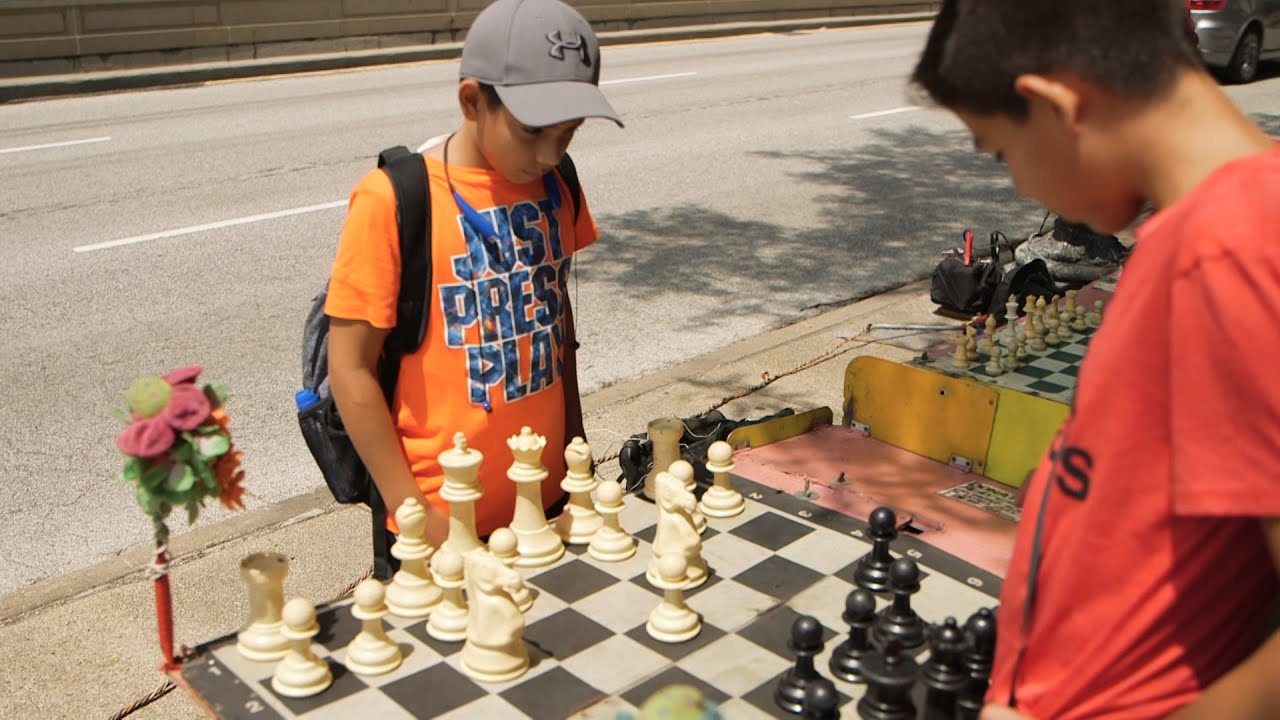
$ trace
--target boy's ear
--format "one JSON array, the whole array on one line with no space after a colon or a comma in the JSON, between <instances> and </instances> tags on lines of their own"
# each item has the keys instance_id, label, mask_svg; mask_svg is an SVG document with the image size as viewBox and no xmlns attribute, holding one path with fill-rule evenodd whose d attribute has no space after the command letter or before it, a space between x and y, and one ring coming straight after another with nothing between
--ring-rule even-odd
<instances>
[{"instance_id":1,"label":"boy's ear","mask_svg":"<svg viewBox=\"0 0 1280 720\"><path fill-rule=\"evenodd\" d=\"M480 104L484 102L483 94L477 81L472 78L466 78L460 82L458 91L460 108L465 119L471 121L476 121L480 113Z\"/></svg>"},{"instance_id":2,"label":"boy's ear","mask_svg":"<svg viewBox=\"0 0 1280 720\"><path fill-rule=\"evenodd\" d=\"M1078 128L1083 118L1084 103L1083 88L1061 77L1032 74L1025 74L1017 77L1015 81L1015 91L1032 105L1039 103L1049 108L1061 123L1073 131Z\"/></svg>"}]
</instances>

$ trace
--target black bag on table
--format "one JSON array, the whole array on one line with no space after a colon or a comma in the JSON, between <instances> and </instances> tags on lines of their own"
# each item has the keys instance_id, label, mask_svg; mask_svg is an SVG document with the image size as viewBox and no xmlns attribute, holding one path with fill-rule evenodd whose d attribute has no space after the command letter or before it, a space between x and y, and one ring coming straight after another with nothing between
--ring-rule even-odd
<instances>
[{"instance_id":1,"label":"black bag on table","mask_svg":"<svg viewBox=\"0 0 1280 720\"><path fill-rule=\"evenodd\" d=\"M990 256L976 260L973 255L973 236L971 231L966 230L964 234L969 260L967 264L963 252L951 251L946 254L936 267L932 277L931 300L945 310L958 315L974 315L986 312L991 305L996 289L1003 278L1003 270L999 260L999 239L1004 236L997 231L990 234Z\"/></svg>"}]
</instances>

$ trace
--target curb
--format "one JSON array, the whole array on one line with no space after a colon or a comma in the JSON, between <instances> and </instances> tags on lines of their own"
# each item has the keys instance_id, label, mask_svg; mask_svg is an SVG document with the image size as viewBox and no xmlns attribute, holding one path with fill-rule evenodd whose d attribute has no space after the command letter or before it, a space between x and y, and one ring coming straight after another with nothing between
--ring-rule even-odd
<instances>
[{"instance_id":1,"label":"curb","mask_svg":"<svg viewBox=\"0 0 1280 720\"><path fill-rule=\"evenodd\" d=\"M458 58L461 53L463 43L443 43L435 45L290 56L275 58L148 68L0 79L0 103L34 99L164 87L187 86L213 81L357 68ZM834 29L930 21L936 14L924 13L869 15L776 21L742 22L622 31L602 32L599 37L602 46L610 46L821 29Z\"/></svg>"}]
</instances>

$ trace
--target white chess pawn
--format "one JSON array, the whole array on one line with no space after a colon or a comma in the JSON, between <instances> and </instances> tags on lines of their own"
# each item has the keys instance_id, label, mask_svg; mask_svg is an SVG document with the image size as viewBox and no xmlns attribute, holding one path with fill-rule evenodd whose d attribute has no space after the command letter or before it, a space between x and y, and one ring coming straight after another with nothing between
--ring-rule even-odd
<instances>
[{"instance_id":1,"label":"white chess pawn","mask_svg":"<svg viewBox=\"0 0 1280 720\"><path fill-rule=\"evenodd\" d=\"M658 519L652 544L652 556L646 570L646 577L656 588L660 579L659 557L671 553L683 555L686 567L688 588L695 588L706 582L708 575L707 566L701 555L702 543L691 518L696 505L696 499L675 476L667 472L658 473L656 486Z\"/></svg>"},{"instance_id":2,"label":"white chess pawn","mask_svg":"<svg viewBox=\"0 0 1280 720\"><path fill-rule=\"evenodd\" d=\"M449 642L457 642L465 639L468 613L467 603L463 595L463 588L465 584L463 569L464 563L462 555L448 548L442 547L435 555L430 563L435 583L442 589L442 602L431 612L427 625L427 634L438 640Z\"/></svg>"},{"instance_id":3,"label":"white chess pawn","mask_svg":"<svg viewBox=\"0 0 1280 720\"><path fill-rule=\"evenodd\" d=\"M1073 318L1076 312L1078 291L1074 289L1068 289L1065 294L1066 296L1066 314L1067 318Z\"/></svg>"},{"instance_id":4,"label":"white chess pawn","mask_svg":"<svg viewBox=\"0 0 1280 720\"><path fill-rule=\"evenodd\" d=\"M698 635L701 629L701 617L688 607L684 599L685 578L687 569L684 556L674 553L669 553L658 558L659 576L654 586L664 591L663 599L651 613L646 624L646 632L656 640L666 643L677 643L687 641Z\"/></svg>"},{"instance_id":5,"label":"white chess pawn","mask_svg":"<svg viewBox=\"0 0 1280 720\"><path fill-rule=\"evenodd\" d=\"M1074 315L1071 324L1071 328L1078 332L1084 332L1088 329L1088 325L1086 323L1086 312L1082 306L1077 306L1074 311Z\"/></svg>"},{"instance_id":6,"label":"white chess pawn","mask_svg":"<svg viewBox=\"0 0 1280 720\"><path fill-rule=\"evenodd\" d=\"M992 314L988 314L984 324L984 330L983 339L980 344L979 351L984 354L990 354L995 342L996 317Z\"/></svg>"},{"instance_id":7,"label":"white chess pawn","mask_svg":"<svg viewBox=\"0 0 1280 720\"><path fill-rule=\"evenodd\" d=\"M247 556L241 562L241 576L248 589L249 599L249 616L246 625L237 635L237 650L246 659L258 662L272 662L282 659L290 649L289 639L282 633L283 583L288 571L288 558L281 553L263 552Z\"/></svg>"},{"instance_id":8,"label":"white chess pawn","mask_svg":"<svg viewBox=\"0 0 1280 720\"><path fill-rule=\"evenodd\" d=\"M596 510L603 516L603 525L592 538L588 547L589 554L594 558L603 562L619 562L633 557L636 552L636 544L634 538L622 529L619 517L624 508L622 485L614 481L606 481L599 484L596 490Z\"/></svg>"},{"instance_id":9,"label":"white chess pawn","mask_svg":"<svg viewBox=\"0 0 1280 720\"><path fill-rule=\"evenodd\" d=\"M561 484L561 488L570 495L564 511L555 521L555 530L563 542L572 545L585 545L603 524L603 519L595 511L590 495L596 484L591 468L592 456L590 447L582 437L574 437L564 451L567 473Z\"/></svg>"},{"instance_id":10,"label":"white chess pawn","mask_svg":"<svg viewBox=\"0 0 1280 720\"><path fill-rule=\"evenodd\" d=\"M390 612L399 617L410 618L426 617L440 602L442 593L432 580L428 563L436 549L424 540L428 515L420 502L415 498L407 498L395 512L399 535L390 553L402 562L385 593L385 600Z\"/></svg>"},{"instance_id":11,"label":"white chess pawn","mask_svg":"<svg viewBox=\"0 0 1280 720\"><path fill-rule=\"evenodd\" d=\"M995 376L1003 374L1004 370L1000 361L1002 350L999 346L994 346L989 360L985 368L988 375Z\"/></svg>"},{"instance_id":12,"label":"white chess pawn","mask_svg":"<svg viewBox=\"0 0 1280 720\"><path fill-rule=\"evenodd\" d=\"M542 567L553 564L563 556L565 551L564 544L546 519L542 503L541 484L549 476L549 472L540 459L546 444L546 437L534 433L530 427L523 426L520 433L507 439L507 443L512 452L514 460L507 473L507 477L516 484L517 495L511 528L517 537L519 557L516 562L517 567Z\"/></svg>"},{"instance_id":13,"label":"white chess pawn","mask_svg":"<svg viewBox=\"0 0 1280 720\"><path fill-rule=\"evenodd\" d=\"M684 484L685 488L692 493L696 487L693 465L682 458L673 462L667 471ZM700 535L704 533L707 527L707 521L696 504L691 515L695 529Z\"/></svg>"},{"instance_id":14,"label":"white chess pawn","mask_svg":"<svg viewBox=\"0 0 1280 720\"><path fill-rule=\"evenodd\" d=\"M438 462L444 474L444 481L440 491L440 497L450 504L448 534L441 547L450 549L460 554L464 554L482 547L476 531L475 503L483 497L483 491L478 479L479 468L483 461L483 454L474 448L469 448L464 433L458 432L453 436L454 446L439 455Z\"/></svg>"},{"instance_id":15,"label":"white chess pawn","mask_svg":"<svg viewBox=\"0 0 1280 720\"><path fill-rule=\"evenodd\" d=\"M966 325L965 329L966 337L966 349L968 361L976 361L979 355L977 347L976 336L976 329L971 325Z\"/></svg>"},{"instance_id":16,"label":"white chess pawn","mask_svg":"<svg viewBox=\"0 0 1280 720\"><path fill-rule=\"evenodd\" d=\"M960 369L968 369L970 363L967 350L967 335L962 334L956 343L951 364L953 368Z\"/></svg>"},{"instance_id":17,"label":"white chess pawn","mask_svg":"<svg viewBox=\"0 0 1280 720\"><path fill-rule=\"evenodd\" d=\"M494 530L490 536L488 549L493 555L504 563L507 567L514 568L518 556L517 547L518 541L513 531L505 527ZM534 597L527 585L522 584L511 596L521 613L526 613L532 608Z\"/></svg>"},{"instance_id":18,"label":"white chess pawn","mask_svg":"<svg viewBox=\"0 0 1280 720\"><path fill-rule=\"evenodd\" d=\"M1004 355L1002 364L1005 370L1010 371L1016 370L1019 366L1018 358L1018 354L1021 349L1020 345L1014 344Z\"/></svg>"},{"instance_id":19,"label":"white chess pawn","mask_svg":"<svg viewBox=\"0 0 1280 720\"><path fill-rule=\"evenodd\" d=\"M327 689L333 681L333 675L326 660L318 658L311 648L311 640L319 631L314 604L305 598L293 598L283 607L282 616L284 626L282 632L290 643L287 653L277 665L271 678L272 688L279 694L288 697L299 698L313 696Z\"/></svg>"},{"instance_id":20,"label":"white chess pawn","mask_svg":"<svg viewBox=\"0 0 1280 720\"><path fill-rule=\"evenodd\" d=\"M385 601L385 589L380 581L370 578L363 581L355 588L352 615L362 622L362 629L347 646L345 666L357 675L374 676L388 673L400 666L403 656L397 643L387 636L382 619L389 611Z\"/></svg>"},{"instance_id":21,"label":"white chess pawn","mask_svg":"<svg viewBox=\"0 0 1280 720\"><path fill-rule=\"evenodd\" d=\"M1100 326L1103 320L1104 310L1104 301L1100 299L1095 301L1094 308L1094 326Z\"/></svg>"},{"instance_id":22,"label":"white chess pawn","mask_svg":"<svg viewBox=\"0 0 1280 720\"><path fill-rule=\"evenodd\" d=\"M715 518L724 518L736 516L745 510L745 502L741 494L732 487L729 474L736 467L732 461L733 451L728 442L718 440L708 448L706 467L713 475L714 483L704 494L699 503L699 507L703 515Z\"/></svg>"},{"instance_id":23,"label":"white chess pawn","mask_svg":"<svg viewBox=\"0 0 1280 720\"><path fill-rule=\"evenodd\" d=\"M483 551L467 555L464 562L470 615L468 619L464 645L461 651L461 669L470 677L481 682L498 683L510 681L524 674L531 665L527 646L524 640L525 620L512 599L513 592L523 584L522 577L491 554Z\"/></svg>"}]
</instances>

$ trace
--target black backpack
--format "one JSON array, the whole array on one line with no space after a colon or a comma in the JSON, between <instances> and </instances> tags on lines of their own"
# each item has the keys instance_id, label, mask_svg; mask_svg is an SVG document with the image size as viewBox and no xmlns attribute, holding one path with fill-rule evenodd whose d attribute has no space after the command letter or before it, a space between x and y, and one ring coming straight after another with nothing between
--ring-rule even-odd
<instances>
[{"instance_id":1,"label":"black backpack","mask_svg":"<svg viewBox=\"0 0 1280 720\"><path fill-rule=\"evenodd\" d=\"M302 355L302 388L296 395L299 425L305 442L336 502L347 504L367 503L372 512L374 547L374 575L387 580L399 564L389 555L390 538L385 529L385 506L345 429L330 390L327 358L329 319L324 311L328 282L314 299L304 325ZM419 349L425 337L430 305L431 251L429 231L431 224L429 184L423 157L403 146L395 146L379 153L377 167L388 175L394 190L401 260L401 279L397 303L397 324L388 335L378 367L378 378L388 406L394 399L401 359ZM572 198L575 222L580 214L581 190L573 160L566 153L557 169Z\"/></svg>"}]
</instances>

